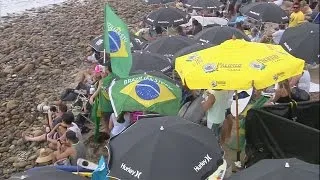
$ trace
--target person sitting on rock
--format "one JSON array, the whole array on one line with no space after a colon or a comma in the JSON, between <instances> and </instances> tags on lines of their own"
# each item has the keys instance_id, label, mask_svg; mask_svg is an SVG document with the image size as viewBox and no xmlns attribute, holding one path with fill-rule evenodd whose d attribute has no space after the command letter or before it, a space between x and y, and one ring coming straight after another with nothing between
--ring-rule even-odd
<instances>
[{"instance_id":1,"label":"person sitting on rock","mask_svg":"<svg viewBox=\"0 0 320 180\"><path fill-rule=\"evenodd\" d=\"M53 112L52 111L48 111L48 126L50 126L46 128L46 133L39 136L33 137L25 135L24 138L27 141L37 142L46 141L47 137L48 136L49 136L54 139L57 139L58 137L58 132L54 130L53 130L56 125L62 122L62 118L63 114L67 112L67 106L64 104L59 104L58 106L58 110L55 114L56 117L53 119L52 120L53 114Z\"/></svg>"},{"instance_id":2,"label":"person sitting on rock","mask_svg":"<svg viewBox=\"0 0 320 180\"><path fill-rule=\"evenodd\" d=\"M53 129L47 136L47 141L50 143L48 147L54 150L57 148L58 141L63 142L66 140L66 133L68 130L73 131L75 132L79 140L82 140L82 136L80 128L78 127L76 123L74 123L74 116L71 112L67 112L62 115L62 123L58 123ZM58 138L54 137L52 134L54 131L58 131Z\"/></svg>"},{"instance_id":3,"label":"person sitting on rock","mask_svg":"<svg viewBox=\"0 0 320 180\"><path fill-rule=\"evenodd\" d=\"M58 142L57 147L57 151L54 152L52 156L53 160L53 162L56 162L55 165L70 165L75 166L77 165L77 161L80 157L81 158L85 159L87 154L85 144L81 141L80 141L75 132L71 130L69 130L65 133L66 141L63 143ZM62 144L63 144L65 148L62 147Z\"/></svg>"}]
</instances>

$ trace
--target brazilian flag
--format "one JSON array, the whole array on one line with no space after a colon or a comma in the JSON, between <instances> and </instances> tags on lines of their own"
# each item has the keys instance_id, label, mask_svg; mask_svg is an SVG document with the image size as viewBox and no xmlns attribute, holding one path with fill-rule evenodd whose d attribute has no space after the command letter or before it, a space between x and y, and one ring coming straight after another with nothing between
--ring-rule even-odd
<instances>
[{"instance_id":1,"label":"brazilian flag","mask_svg":"<svg viewBox=\"0 0 320 180\"><path fill-rule=\"evenodd\" d=\"M105 6L104 31L104 47L106 52L110 53L111 63L113 73L122 78L128 77L132 64L132 58L131 51L130 38L129 31L127 26L114 12L108 4Z\"/></svg>"},{"instance_id":2,"label":"brazilian flag","mask_svg":"<svg viewBox=\"0 0 320 180\"><path fill-rule=\"evenodd\" d=\"M161 115L177 115L179 110L181 106L182 92L181 88L172 81L154 76L146 74L140 74L117 80L113 81L109 89L110 98L115 115L119 115L123 111L145 111L149 112L158 113Z\"/></svg>"}]
</instances>

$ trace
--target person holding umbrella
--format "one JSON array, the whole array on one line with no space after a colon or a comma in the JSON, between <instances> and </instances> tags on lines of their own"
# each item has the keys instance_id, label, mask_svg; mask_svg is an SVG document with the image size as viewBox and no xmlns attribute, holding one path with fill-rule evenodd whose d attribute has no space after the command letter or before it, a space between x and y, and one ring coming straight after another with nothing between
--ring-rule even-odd
<instances>
[{"instance_id":1,"label":"person holding umbrella","mask_svg":"<svg viewBox=\"0 0 320 180\"><path fill-rule=\"evenodd\" d=\"M303 21L304 23L305 17L301 10L300 9L300 3L294 3L293 6L293 11L290 16L289 26L287 27L295 27L302 23Z\"/></svg>"}]
</instances>

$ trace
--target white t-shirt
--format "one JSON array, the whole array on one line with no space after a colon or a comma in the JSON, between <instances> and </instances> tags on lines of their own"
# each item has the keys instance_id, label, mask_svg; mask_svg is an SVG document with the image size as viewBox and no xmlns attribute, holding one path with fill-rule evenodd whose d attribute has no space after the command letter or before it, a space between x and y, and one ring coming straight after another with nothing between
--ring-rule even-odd
<instances>
[{"instance_id":1,"label":"white t-shirt","mask_svg":"<svg viewBox=\"0 0 320 180\"><path fill-rule=\"evenodd\" d=\"M213 123L214 124L221 124L225 119L225 117L226 109L230 108L233 101L233 97L234 91L230 91L223 90L219 91L210 91L215 97L216 100L212 107L208 110L207 115L207 127L211 129Z\"/></svg>"},{"instance_id":2,"label":"white t-shirt","mask_svg":"<svg viewBox=\"0 0 320 180\"><path fill-rule=\"evenodd\" d=\"M72 122L72 126L66 129L74 132L75 132L78 139L81 140L82 140L82 136L80 128L78 127L76 123Z\"/></svg>"},{"instance_id":3,"label":"white t-shirt","mask_svg":"<svg viewBox=\"0 0 320 180\"><path fill-rule=\"evenodd\" d=\"M272 34L273 40L276 44L280 44L279 43L283 34L285 30L279 30L277 31Z\"/></svg>"},{"instance_id":4,"label":"white t-shirt","mask_svg":"<svg viewBox=\"0 0 320 180\"><path fill-rule=\"evenodd\" d=\"M297 87L300 89L301 89L307 92L308 94L310 90L310 85L311 79L309 71L304 70L303 73L303 74L299 80L298 83Z\"/></svg>"},{"instance_id":5,"label":"white t-shirt","mask_svg":"<svg viewBox=\"0 0 320 180\"><path fill-rule=\"evenodd\" d=\"M125 121L122 123L117 122L117 118L115 116L113 112L111 116L110 117L110 118L113 123L113 127L111 131L111 137L115 136L119 134L127 128L130 124L130 118L129 114L125 114L124 117Z\"/></svg>"},{"instance_id":6,"label":"white t-shirt","mask_svg":"<svg viewBox=\"0 0 320 180\"><path fill-rule=\"evenodd\" d=\"M272 3L274 3L279 6L281 6L283 4L283 0L277 0Z\"/></svg>"}]
</instances>

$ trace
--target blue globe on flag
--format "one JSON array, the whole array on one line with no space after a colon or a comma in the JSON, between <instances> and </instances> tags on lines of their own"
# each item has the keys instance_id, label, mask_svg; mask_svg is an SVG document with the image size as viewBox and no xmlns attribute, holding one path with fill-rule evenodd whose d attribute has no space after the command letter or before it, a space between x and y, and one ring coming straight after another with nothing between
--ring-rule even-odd
<instances>
[{"instance_id":1,"label":"blue globe on flag","mask_svg":"<svg viewBox=\"0 0 320 180\"><path fill-rule=\"evenodd\" d=\"M113 31L110 31L108 32L109 36L109 40L110 52L113 53L114 53L120 50L121 46L121 39L119 35L117 35L119 34Z\"/></svg>"},{"instance_id":2,"label":"blue globe on flag","mask_svg":"<svg viewBox=\"0 0 320 180\"><path fill-rule=\"evenodd\" d=\"M144 100L152 100L158 98L160 94L160 88L157 83L154 82L150 80L143 80L136 85L135 89L137 96Z\"/></svg>"}]
</instances>

